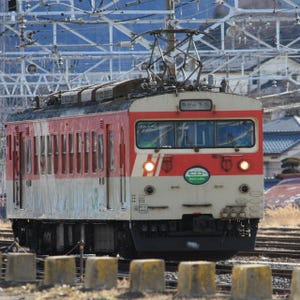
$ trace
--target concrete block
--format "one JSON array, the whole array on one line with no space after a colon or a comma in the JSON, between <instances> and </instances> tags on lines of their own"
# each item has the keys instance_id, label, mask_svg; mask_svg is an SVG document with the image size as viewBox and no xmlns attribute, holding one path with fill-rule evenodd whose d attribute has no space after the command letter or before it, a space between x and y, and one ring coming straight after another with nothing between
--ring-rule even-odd
<instances>
[{"instance_id":1,"label":"concrete block","mask_svg":"<svg viewBox=\"0 0 300 300\"><path fill-rule=\"evenodd\" d=\"M211 262L201 261L196 261L194 262L180 262L178 270L178 280L177 295L180 297L204 297L210 295L216 294L216 286L215 263Z\"/></svg>"},{"instance_id":2,"label":"concrete block","mask_svg":"<svg viewBox=\"0 0 300 300\"><path fill-rule=\"evenodd\" d=\"M235 300L253 300L268 299L272 299L272 275L270 267L265 265L238 265L233 267L232 275L232 279L231 298Z\"/></svg>"},{"instance_id":3,"label":"concrete block","mask_svg":"<svg viewBox=\"0 0 300 300\"><path fill-rule=\"evenodd\" d=\"M26 282L31 282L36 280L36 255L32 253L9 253L7 256L7 264L5 274L5 281Z\"/></svg>"},{"instance_id":4,"label":"concrete block","mask_svg":"<svg viewBox=\"0 0 300 300\"><path fill-rule=\"evenodd\" d=\"M130 268L130 292L163 292L165 289L165 280L164 276L165 268L165 264L164 260L158 259L142 259L136 260L131 261Z\"/></svg>"},{"instance_id":5,"label":"concrete block","mask_svg":"<svg viewBox=\"0 0 300 300\"><path fill-rule=\"evenodd\" d=\"M300 269L299 267L294 269L292 274L291 289L290 300L300 300Z\"/></svg>"},{"instance_id":6,"label":"concrete block","mask_svg":"<svg viewBox=\"0 0 300 300\"><path fill-rule=\"evenodd\" d=\"M76 273L75 256L50 256L46 258L45 263L45 268L44 283L45 285L64 284L74 284L76 279Z\"/></svg>"},{"instance_id":7,"label":"concrete block","mask_svg":"<svg viewBox=\"0 0 300 300\"><path fill-rule=\"evenodd\" d=\"M118 259L113 257L88 257L86 261L85 273L85 277L84 284L85 288L97 289L102 288L109 289L117 286Z\"/></svg>"}]
</instances>

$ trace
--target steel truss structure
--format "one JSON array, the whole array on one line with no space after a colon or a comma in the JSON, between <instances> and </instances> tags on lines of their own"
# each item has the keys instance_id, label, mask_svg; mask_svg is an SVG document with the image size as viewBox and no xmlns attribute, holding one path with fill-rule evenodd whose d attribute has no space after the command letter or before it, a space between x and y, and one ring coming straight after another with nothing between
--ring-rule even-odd
<instances>
[{"instance_id":1,"label":"steel truss structure","mask_svg":"<svg viewBox=\"0 0 300 300\"><path fill-rule=\"evenodd\" d=\"M260 93L262 84L271 81L277 85L280 81L299 89L300 81L300 71L290 65L299 59L300 41L300 18L298 14L299 0L272 0L268 1L220 0L215 1L191 0L88 0L1 0L0 25L1 44L0 53L0 125L8 114L31 106L35 96L44 96L54 91L70 89L78 86L145 75L141 67L153 50L151 36L141 35L145 31L169 27L176 28L189 28L200 32L196 38L198 50L204 65L203 72L220 79L224 78L235 85L242 81L248 82L248 88L242 93L249 93L250 83L256 82L256 92ZM280 67L276 73L263 71L261 66L263 62L280 56Z\"/></svg>"},{"instance_id":2,"label":"steel truss structure","mask_svg":"<svg viewBox=\"0 0 300 300\"><path fill-rule=\"evenodd\" d=\"M36 95L42 96L54 91L69 89L76 86L126 78L141 75L140 65L149 57L152 45L151 36L134 38L144 31L164 28L168 22L179 28L201 29L203 33L198 35L198 47L202 60L208 60L210 69L206 71L210 74L218 74L221 70L228 73L234 69L233 65L239 62L241 71L239 77L254 79L261 76L259 67L248 73L247 57L255 57L257 65L267 59L278 56L285 57L285 74L269 74L272 80L287 80L299 86L298 74L289 73L288 58L298 59L300 44L300 37L289 39L282 37L284 27L295 28L300 27L298 13L299 0L282 0L281 5L276 1L270 1L273 5L265 9L243 8L237 0L218 1L209 5L210 16L201 5L201 1L165 1L165 7L160 7L161 1L142 1L116 0L112 1L52 0L16 0L1 4L1 41L0 96L2 113L29 106ZM211 18L218 9L224 14L219 18ZM10 2L15 2L16 7L9 7ZM264 74L265 79L268 74Z\"/></svg>"}]
</instances>

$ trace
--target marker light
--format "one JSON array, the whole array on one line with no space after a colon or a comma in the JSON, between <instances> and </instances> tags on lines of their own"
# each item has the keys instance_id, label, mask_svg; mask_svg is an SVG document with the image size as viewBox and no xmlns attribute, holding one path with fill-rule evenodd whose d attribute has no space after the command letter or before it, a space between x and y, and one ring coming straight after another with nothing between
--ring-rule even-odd
<instances>
[{"instance_id":1,"label":"marker light","mask_svg":"<svg viewBox=\"0 0 300 300\"><path fill-rule=\"evenodd\" d=\"M152 172L154 169L154 163L152 161L148 161L144 163L144 170L147 172Z\"/></svg>"},{"instance_id":2,"label":"marker light","mask_svg":"<svg viewBox=\"0 0 300 300\"><path fill-rule=\"evenodd\" d=\"M239 163L239 167L242 171L246 171L250 168L250 164L249 162L245 160L241 160Z\"/></svg>"}]
</instances>

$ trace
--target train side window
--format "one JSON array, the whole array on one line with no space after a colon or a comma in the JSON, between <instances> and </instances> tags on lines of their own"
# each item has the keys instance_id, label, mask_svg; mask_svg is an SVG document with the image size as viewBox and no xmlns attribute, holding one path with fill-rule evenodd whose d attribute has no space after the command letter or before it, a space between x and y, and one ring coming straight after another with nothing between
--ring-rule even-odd
<instances>
[{"instance_id":1,"label":"train side window","mask_svg":"<svg viewBox=\"0 0 300 300\"><path fill-rule=\"evenodd\" d=\"M114 170L114 144L113 139L114 141L114 136L112 131L109 131L109 167L111 171Z\"/></svg>"},{"instance_id":2,"label":"train side window","mask_svg":"<svg viewBox=\"0 0 300 300\"><path fill-rule=\"evenodd\" d=\"M32 161L31 157L32 153L31 148L31 141L32 140L28 139L26 145L26 172L27 174L31 174L32 170Z\"/></svg>"},{"instance_id":3,"label":"train side window","mask_svg":"<svg viewBox=\"0 0 300 300\"><path fill-rule=\"evenodd\" d=\"M99 135L98 136L98 167L100 171L103 171L104 169L104 144L103 135L101 134Z\"/></svg>"},{"instance_id":4,"label":"train side window","mask_svg":"<svg viewBox=\"0 0 300 300\"><path fill-rule=\"evenodd\" d=\"M7 138L7 149L8 159L11 160L12 160L12 139L11 135L8 135Z\"/></svg>"},{"instance_id":5,"label":"train side window","mask_svg":"<svg viewBox=\"0 0 300 300\"><path fill-rule=\"evenodd\" d=\"M47 172L48 174L52 174L52 143L51 136L49 135L47 135Z\"/></svg>"},{"instance_id":6,"label":"train side window","mask_svg":"<svg viewBox=\"0 0 300 300\"><path fill-rule=\"evenodd\" d=\"M38 151L39 147L38 142L38 138L35 136L33 140L33 144L34 158L33 164L34 162L34 175L37 175L39 171L38 160Z\"/></svg>"},{"instance_id":7,"label":"train side window","mask_svg":"<svg viewBox=\"0 0 300 300\"><path fill-rule=\"evenodd\" d=\"M90 135L89 133L85 133L84 136L84 172L87 173L88 173L89 169L89 158L90 142Z\"/></svg>"},{"instance_id":8,"label":"train side window","mask_svg":"<svg viewBox=\"0 0 300 300\"><path fill-rule=\"evenodd\" d=\"M65 174L66 174L66 170L67 170L66 166L67 162L67 156L66 158L67 153L66 136L67 135L63 134L61 136L62 154L62 158L61 156L62 160L61 162L62 164L62 173Z\"/></svg>"},{"instance_id":9,"label":"train side window","mask_svg":"<svg viewBox=\"0 0 300 300\"><path fill-rule=\"evenodd\" d=\"M74 170L74 137L73 133L70 133L68 136L69 152L69 173L72 174L73 174Z\"/></svg>"},{"instance_id":10,"label":"train side window","mask_svg":"<svg viewBox=\"0 0 300 300\"><path fill-rule=\"evenodd\" d=\"M13 139L13 157L14 163L16 163L15 159L17 150L17 138L14 134Z\"/></svg>"},{"instance_id":11,"label":"train side window","mask_svg":"<svg viewBox=\"0 0 300 300\"><path fill-rule=\"evenodd\" d=\"M41 174L45 174L46 163L45 158L45 136L40 136L40 170Z\"/></svg>"},{"instance_id":12,"label":"train side window","mask_svg":"<svg viewBox=\"0 0 300 300\"><path fill-rule=\"evenodd\" d=\"M25 158L26 156L25 151L28 149L25 149L25 139L23 136L21 139L21 174L24 175L25 173Z\"/></svg>"},{"instance_id":13,"label":"train side window","mask_svg":"<svg viewBox=\"0 0 300 300\"><path fill-rule=\"evenodd\" d=\"M54 170L54 174L57 174L58 172L58 164L59 150L58 139L58 135L54 135L53 138L53 154L54 162L53 160Z\"/></svg>"},{"instance_id":14,"label":"train side window","mask_svg":"<svg viewBox=\"0 0 300 300\"><path fill-rule=\"evenodd\" d=\"M18 138L15 134L13 137L13 161L14 165L13 168L15 168L16 172L19 173L20 171L20 163L19 165L20 160L19 156L20 154L18 150L19 146L19 143Z\"/></svg>"},{"instance_id":15,"label":"train side window","mask_svg":"<svg viewBox=\"0 0 300 300\"><path fill-rule=\"evenodd\" d=\"M96 132L92 132L92 172L94 172L94 174L97 170L97 134Z\"/></svg>"},{"instance_id":16,"label":"train side window","mask_svg":"<svg viewBox=\"0 0 300 300\"><path fill-rule=\"evenodd\" d=\"M76 169L77 173L81 173L81 152L82 154L81 148L82 146L81 133L76 133Z\"/></svg>"}]
</instances>

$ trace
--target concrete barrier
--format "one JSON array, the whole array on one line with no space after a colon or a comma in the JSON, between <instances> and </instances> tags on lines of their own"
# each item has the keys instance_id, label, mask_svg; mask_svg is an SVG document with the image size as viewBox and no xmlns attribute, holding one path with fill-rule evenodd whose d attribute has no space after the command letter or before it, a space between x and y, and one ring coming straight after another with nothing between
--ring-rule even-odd
<instances>
[{"instance_id":1,"label":"concrete barrier","mask_svg":"<svg viewBox=\"0 0 300 300\"><path fill-rule=\"evenodd\" d=\"M156 259L142 259L138 260L133 260L130 265L130 292L161 292L165 291L165 280L164 276L165 268L165 264L164 260Z\"/></svg>"},{"instance_id":2,"label":"concrete barrier","mask_svg":"<svg viewBox=\"0 0 300 300\"><path fill-rule=\"evenodd\" d=\"M294 269L292 274L291 289L290 300L300 300L300 269L299 267Z\"/></svg>"},{"instance_id":3,"label":"concrete barrier","mask_svg":"<svg viewBox=\"0 0 300 300\"><path fill-rule=\"evenodd\" d=\"M215 263L211 262L201 261L196 261L194 262L180 262L178 270L178 281L177 296L182 297L203 297L215 294L216 292L216 286Z\"/></svg>"},{"instance_id":4,"label":"concrete barrier","mask_svg":"<svg viewBox=\"0 0 300 300\"><path fill-rule=\"evenodd\" d=\"M36 280L36 255L32 253L9 253L7 256L7 263L5 275L5 281L24 282L32 282ZM2 264L2 259L1 262Z\"/></svg>"},{"instance_id":5,"label":"concrete barrier","mask_svg":"<svg viewBox=\"0 0 300 300\"><path fill-rule=\"evenodd\" d=\"M117 286L118 259L113 257L88 257L86 261L85 274L84 287L90 289L97 289L102 288L109 289Z\"/></svg>"},{"instance_id":6,"label":"concrete barrier","mask_svg":"<svg viewBox=\"0 0 300 300\"><path fill-rule=\"evenodd\" d=\"M74 284L76 279L76 275L75 256L50 256L46 258L45 263L45 268L44 283L45 285L64 284Z\"/></svg>"},{"instance_id":7,"label":"concrete barrier","mask_svg":"<svg viewBox=\"0 0 300 300\"><path fill-rule=\"evenodd\" d=\"M231 299L236 300L253 300L268 299L272 299L272 275L270 267L265 265L239 265L233 267L232 278Z\"/></svg>"}]
</instances>

